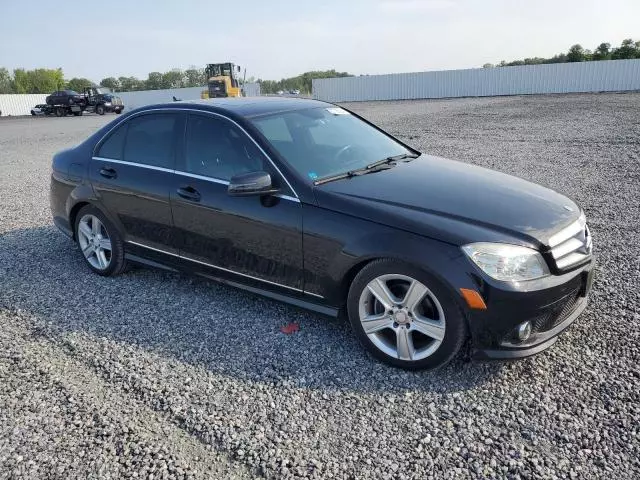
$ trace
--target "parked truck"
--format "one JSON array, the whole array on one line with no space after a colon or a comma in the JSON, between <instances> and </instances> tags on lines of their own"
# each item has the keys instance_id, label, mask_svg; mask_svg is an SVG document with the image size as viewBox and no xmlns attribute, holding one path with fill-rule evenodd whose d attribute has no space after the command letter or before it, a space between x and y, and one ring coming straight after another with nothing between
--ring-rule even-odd
<instances>
[{"instance_id":1,"label":"parked truck","mask_svg":"<svg viewBox=\"0 0 640 480\"><path fill-rule=\"evenodd\" d=\"M123 101L108 89L103 87L91 86L84 89L81 94L72 90L62 90L54 92L46 98L46 105L37 105L44 115L55 115L59 117L70 115L81 116L84 112L95 113L102 115L108 112L114 112L119 115L124 109Z\"/></svg>"}]
</instances>

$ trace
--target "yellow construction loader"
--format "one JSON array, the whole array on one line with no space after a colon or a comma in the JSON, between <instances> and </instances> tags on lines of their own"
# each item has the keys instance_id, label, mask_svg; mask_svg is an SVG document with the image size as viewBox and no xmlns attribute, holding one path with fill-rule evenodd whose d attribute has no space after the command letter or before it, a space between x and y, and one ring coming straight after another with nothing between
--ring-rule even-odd
<instances>
[{"instance_id":1,"label":"yellow construction loader","mask_svg":"<svg viewBox=\"0 0 640 480\"><path fill-rule=\"evenodd\" d=\"M232 63L228 62L226 63L208 64L205 69L205 73L207 80L207 89L201 92L201 99L225 97L238 97L242 96L242 90L239 77L241 69L241 66L236 66Z\"/></svg>"}]
</instances>

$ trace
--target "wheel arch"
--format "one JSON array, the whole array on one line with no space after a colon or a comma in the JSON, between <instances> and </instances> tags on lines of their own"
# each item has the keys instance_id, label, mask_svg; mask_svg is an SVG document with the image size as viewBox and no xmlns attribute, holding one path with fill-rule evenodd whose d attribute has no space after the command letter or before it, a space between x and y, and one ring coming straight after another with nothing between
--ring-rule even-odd
<instances>
[{"instance_id":1,"label":"wheel arch","mask_svg":"<svg viewBox=\"0 0 640 480\"><path fill-rule=\"evenodd\" d=\"M75 202L71 203L68 208L69 213L68 214L69 225L73 235L72 237L74 241L77 241L75 229L75 224L79 211L86 206L89 205L97 209L111 222L121 235L123 230L121 225L100 203L93 198L85 196L80 197L75 199Z\"/></svg>"},{"instance_id":2,"label":"wheel arch","mask_svg":"<svg viewBox=\"0 0 640 480\"><path fill-rule=\"evenodd\" d=\"M376 260L388 259L398 261L415 267L423 271L447 288L450 294L464 311L466 306L459 291L459 287L472 288L472 281L461 263L462 252L456 246L443 242L405 232L396 232L386 233L363 237L353 244L344 247L340 255L334 261L331 269L333 277L341 280L331 296L335 303L341 308L346 305L349 290L353 281L360 271Z\"/></svg>"},{"instance_id":3,"label":"wheel arch","mask_svg":"<svg viewBox=\"0 0 640 480\"><path fill-rule=\"evenodd\" d=\"M346 305L350 287L353 281L360 271L372 262L385 257L380 257L372 256L372 257L361 260L350 267L343 276L338 289L339 308L342 310Z\"/></svg>"},{"instance_id":4,"label":"wheel arch","mask_svg":"<svg viewBox=\"0 0 640 480\"><path fill-rule=\"evenodd\" d=\"M74 241L77 241L77 235L75 227L76 221L77 216L79 212L83 207L89 205L93 205L88 201L80 201L74 204L69 213L69 223L71 228Z\"/></svg>"}]
</instances>

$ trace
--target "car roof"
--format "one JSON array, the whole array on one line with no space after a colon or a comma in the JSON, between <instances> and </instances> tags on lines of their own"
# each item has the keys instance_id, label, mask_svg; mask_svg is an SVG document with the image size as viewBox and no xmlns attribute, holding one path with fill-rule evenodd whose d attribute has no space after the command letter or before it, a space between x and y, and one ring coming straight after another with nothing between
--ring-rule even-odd
<instances>
[{"instance_id":1,"label":"car roof","mask_svg":"<svg viewBox=\"0 0 640 480\"><path fill-rule=\"evenodd\" d=\"M237 98L219 98L203 100L189 100L146 106L145 109L159 108L178 108L188 105L194 109L208 111L218 111L223 110L246 118L273 114L283 112L313 108L318 108L325 107L332 104L316 100L300 98L278 97L239 97Z\"/></svg>"}]
</instances>

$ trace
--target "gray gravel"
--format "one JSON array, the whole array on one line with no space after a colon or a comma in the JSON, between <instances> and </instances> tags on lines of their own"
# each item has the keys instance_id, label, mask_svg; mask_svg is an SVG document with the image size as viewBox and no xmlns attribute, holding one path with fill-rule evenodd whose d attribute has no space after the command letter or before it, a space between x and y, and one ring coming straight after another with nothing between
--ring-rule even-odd
<instances>
[{"instance_id":1,"label":"gray gravel","mask_svg":"<svg viewBox=\"0 0 640 480\"><path fill-rule=\"evenodd\" d=\"M19 478L394 478L638 478L640 474L640 294L640 93L365 103L349 106L424 151L494 168L547 185L575 198L586 209L599 261L591 303L577 323L548 352L533 359L503 365L456 362L434 373L409 373L384 366L368 357L356 342L347 325L227 287L176 274L138 268L116 279L91 275L72 243L52 228L48 204L49 163L52 153L78 142L113 117L49 118L3 120L0 130L0 479ZM300 322L301 331L288 337L278 330L289 321Z\"/></svg>"}]
</instances>

